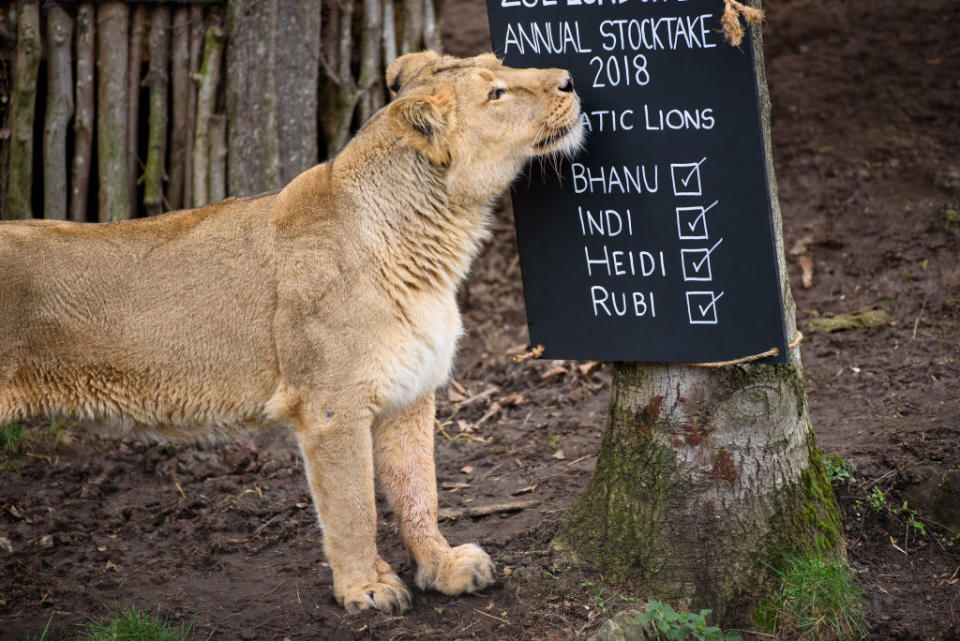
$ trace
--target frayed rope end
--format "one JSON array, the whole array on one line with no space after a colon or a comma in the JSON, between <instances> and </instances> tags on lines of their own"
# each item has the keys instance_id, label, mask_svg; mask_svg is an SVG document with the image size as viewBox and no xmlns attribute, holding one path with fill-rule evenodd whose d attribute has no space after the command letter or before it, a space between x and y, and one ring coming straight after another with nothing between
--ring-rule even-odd
<instances>
[{"instance_id":1,"label":"frayed rope end","mask_svg":"<svg viewBox=\"0 0 960 641\"><path fill-rule=\"evenodd\" d=\"M749 24L757 24L763 19L763 13L761 10L745 5L735 0L724 0L725 4L724 12L721 18L722 29L725 39L732 45L738 47L742 44L744 32L740 22L740 16Z\"/></svg>"}]
</instances>

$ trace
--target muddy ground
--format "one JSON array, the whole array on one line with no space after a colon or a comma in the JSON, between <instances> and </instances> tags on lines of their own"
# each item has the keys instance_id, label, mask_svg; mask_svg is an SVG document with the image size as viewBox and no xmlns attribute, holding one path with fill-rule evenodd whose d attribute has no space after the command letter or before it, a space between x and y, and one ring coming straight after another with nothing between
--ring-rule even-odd
<instances>
[{"instance_id":1,"label":"muddy ground","mask_svg":"<svg viewBox=\"0 0 960 641\"><path fill-rule=\"evenodd\" d=\"M503 580L481 594L456 598L418 592L408 616L346 615L331 601L330 577L296 451L288 434L269 433L224 446L149 446L94 439L35 425L29 454L5 459L11 469L0 472L0 533L11 549L0 549L0 639L17 639L40 630L52 613L54 638L66 638L80 621L118 599L156 606L175 620L194 620L194 639L584 639L620 599L598 579L554 569L547 548L559 514L584 487L593 466L609 392L609 369L583 374L576 363L534 362L514 366L508 355L527 342L511 213L503 207L464 296L467 331L454 375L459 388L441 391L437 440L441 507L453 510L504 502L532 501L524 510L444 521L443 528L453 542L478 541L492 554ZM960 207L960 4L952 0L905 3L895 0L769 2L766 41L776 159L791 274L801 326L808 329L802 349L808 377L811 413L822 450L855 463L857 483L839 486L851 562L870 605L871 639L960 639L960 546L937 521L951 518L951 493L943 491L944 474L960 468L960 224L947 213ZM489 47L482 3L449 2L445 31L447 48L454 53L473 53ZM399 543L391 513L381 501L380 553L411 583L413 570ZM811 322L863 310L885 311L878 326L827 333L810 331ZM517 575L556 576L553 594L531 594ZM927 534L909 525L910 512L895 513L906 499ZM801 285L801 261L813 266L812 287ZM876 510L867 497L876 486L886 498Z\"/></svg>"}]
</instances>

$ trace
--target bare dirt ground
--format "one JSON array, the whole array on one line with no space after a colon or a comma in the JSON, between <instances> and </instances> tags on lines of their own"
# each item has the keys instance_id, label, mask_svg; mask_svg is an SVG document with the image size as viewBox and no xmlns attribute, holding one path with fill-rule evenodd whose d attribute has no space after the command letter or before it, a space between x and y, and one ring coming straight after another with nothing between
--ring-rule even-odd
<instances>
[{"instance_id":1,"label":"bare dirt ground","mask_svg":"<svg viewBox=\"0 0 960 641\"><path fill-rule=\"evenodd\" d=\"M52 613L54 638L72 637L74 626L118 599L157 607L177 621L195 621L193 639L584 639L621 600L600 578L553 566L548 547L558 516L586 485L600 440L609 389L608 371L581 372L582 363L510 362L509 353L527 341L511 213L504 207L464 295L467 331L454 375L459 387L441 390L437 440L441 507L453 510L527 500L528 508L483 517L447 519L442 525L452 542L479 541L495 558L502 581L480 594L458 598L417 592L412 612L399 618L378 614L348 616L332 601L329 573L295 446L287 434L268 433L223 446L125 444L85 437L58 443L45 423L33 426L30 454L4 459L13 468L0 471L0 533L11 549L0 549L0 638L13 640L40 631ZM886 312L878 326L829 333L808 331L802 349L807 369L811 411L821 448L855 463L857 483L839 487L851 561L870 604L871 639L960 639L960 552L933 514L950 516L958 493L942 492L944 475L960 468L960 224L946 212L960 209L960 4L952 0L905 3L894 0L794 0L769 4L766 39L775 149L791 274L801 325L866 309ZM489 48L483 3L449 2L445 30L447 48L468 55ZM380 552L412 584L412 572L386 504L381 502ZM899 507L906 499L928 534L920 534ZM801 286L801 261L813 265L812 287ZM875 510L866 497L877 486L886 502Z\"/></svg>"}]
</instances>

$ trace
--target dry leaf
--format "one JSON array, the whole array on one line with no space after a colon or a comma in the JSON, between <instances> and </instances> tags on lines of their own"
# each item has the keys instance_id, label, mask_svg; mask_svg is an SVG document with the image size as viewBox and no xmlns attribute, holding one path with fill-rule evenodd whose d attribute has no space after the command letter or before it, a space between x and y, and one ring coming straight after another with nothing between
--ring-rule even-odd
<instances>
[{"instance_id":1,"label":"dry leaf","mask_svg":"<svg viewBox=\"0 0 960 641\"><path fill-rule=\"evenodd\" d=\"M588 361L577 366L577 368L581 376L588 378L594 373L602 369L603 363L599 361Z\"/></svg>"},{"instance_id":2,"label":"dry leaf","mask_svg":"<svg viewBox=\"0 0 960 641\"><path fill-rule=\"evenodd\" d=\"M528 351L528 345L525 343L519 343L507 349L506 354L509 355L514 355L523 353Z\"/></svg>"},{"instance_id":3,"label":"dry leaf","mask_svg":"<svg viewBox=\"0 0 960 641\"><path fill-rule=\"evenodd\" d=\"M475 426L462 419L458 419L457 424L458 428L461 433L471 433L475 430Z\"/></svg>"},{"instance_id":4,"label":"dry leaf","mask_svg":"<svg viewBox=\"0 0 960 641\"><path fill-rule=\"evenodd\" d=\"M470 474L473 472L474 468L471 466L465 466L460 469L460 471L465 474Z\"/></svg>"},{"instance_id":5,"label":"dry leaf","mask_svg":"<svg viewBox=\"0 0 960 641\"><path fill-rule=\"evenodd\" d=\"M788 253L791 255L801 255L806 253L808 245L813 243L813 235L807 235L796 241L796 242Z\"/></svg>"},{"instance_id":6,"label":"dry leaf","mask_svg":"<svg viewBox=\"0 0 960 641\"><path fill-rule=\"evenodd\" d=\"M561 365L558 365L545 372L540 376L541 380L547 380L551 378L564 375L568 373L567 369Z\"/></svg>"},{"instance_id":7,"label":"dry leaf","mask_svg":"<svg viewBox=\"0 0 960 641\"><path fill-rule=\"evenodd\" d=\"M4 537L0 537L0 547L4 550L9 553L13 553L13 547L11 542L8 538Z\"/></svg>"},{"instance_id":8,"label":"dry leaf","mask_svg":"<svg viewBox=\"0 0 960 641\"><path fill-rule=\"evenodd\" d=\"M813 261L809 256L804 255L797 258L802 271L802 284L804 288L809 288L812 286L813 278Z\"/></svg>"},{"instance_id":9,"label":"dry leaf","mask_svg":"<svg viewBox=\"0 0 960 641\"><path fill-rule=\"evenodd\" d=\"M558 449L552 456L552 458L559 460L565 460L566 456L563 450L562 449Z\"/></svg>"},{"instance_id":10,"label":"dry leaf","mask_svg":"<svg viewBox=\"0 0 960 641\"><path fill-rule=\"evenodd\" d=\"M515 393L499 398L498 403L504 407L510 407L524 404L528 402L524 395L519 393Z\"/></svg>"},{"instance_id":11,"label":"dry leaf","mask_svg":"<svg viewBox=\"0 0 960 641\"><path fill-rule=\"evenodd\" d=\"M108 560L105 565L105 570L111 570L116 572L120 572L121 568L116 564L111 561Z\"/></svg>"},{"instance_id":12,"label":"dry leaf","mask_svg":"<svg viewBox=\"0 0 960 641\"><path fill-rule=\"evenodd\" d=\"M475 426L479 427L489 419L501 411L502 407L498 402L493 402L485 414L476 422Z\"/></svg>"}]
</instances>

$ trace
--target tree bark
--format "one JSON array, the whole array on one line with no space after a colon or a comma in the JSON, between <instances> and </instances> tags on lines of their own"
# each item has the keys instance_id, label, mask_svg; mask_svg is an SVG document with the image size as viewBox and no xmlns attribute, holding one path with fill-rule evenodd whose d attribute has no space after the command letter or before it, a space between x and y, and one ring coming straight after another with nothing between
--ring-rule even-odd
<instances>
[{"instance_id":1,"label":"tree bark","mask_svg":"<svg viewBox=\"0 0 960 641\"><path fill-rule=\"evenodd\" d=\"M148 15L146 5L139 4L134 7L131 19L128 66L127 71L127 132L126 137L128 169L127 174L130 197L130 218L137 215L137 198L139 179L141 172L141 159L138 152L139 144L139 103L144 42L144 37L148 28Z\"/></svg>"},{"instance_id":2,"label":"tree bark","mask_svg":"<svg viewBox=\"0 0 960 641\"><path fill-rule=\"evenodd\" d=\"M321 17L320 3L313 0L284 1L278 4L275 72L277 95L283 97L277 104L278 139L281 183L286 184L301 172L315 164L318 159L317 130L317 119L309 115L317 113L318 93Z\"/></svg>"},{"instance_id":3,"label":"tree bark","mask_svg":"<svg viewBox=\"0 0 960 641\"><path fill-rule=\"evenodd\" d=\"M183 207L194 207L193 187L194 167L194 137L196 129L197 103L198 86L196 82L189 82L187 105L187 118L185 128L187 133L185 151ZM189 21L189 70L191 81L194 73L199 73L205 33L202 7L193 4L190 8Z\"/></svg>"},{"instance_id":4,"label":"tree bark","mask_svg":"<svg viewBox=\"0 0 960 641\"><path fill-rule=\"evenodd\" d=\"M702 368L679 364L616 363L608 421L595 470L585 493L567 512L556 539L557 546L602 571L606 578L626 582L649 598L669 601L686 609L711 608L726 625L748 621L762 597L775 586L774 567L785 552L842 553L841 517L811 428L799 348L791 350L789 364ZM784 263L782 228L770 147L769 108L759 29L754 27L754 63L757 67L771 199L788 336L796 335L795 310Z\"/></svg>"},{"instance_id":5,"label":"tree bark","mask_svg":"<svg viewBox=\"0 0 960 641\"><path fill-rule=\"evenodd\" d=\"M44 131L43 168L44 217L48 219L66 220L67 216L67 126L73 112L72 56L71 52L73 21L67 12L58 5L51 5L47 14L47 78L48 82L47 103Z\"/></svg>"},{"instance_id":6,"label":"tree bark","mask_svg":"<svg viewBox=\"0 0 960 641\"><path fill-rule=\"evenodd\" d=\"M193 202L192 207L201 207L209 203L209 127L215 105L216 93L219 82L221 60L223 45L223 31L215 25L207 29L201 69L194 78L199 87L198 91L196 123L193 145Z\"/></svg>"},{"instance_id":7,"label":"tree bark","mask_svg":"<svg viewBox=\"0 0 960 641\"><path fill-rule=\"evenodd\" d=\"M41 41L39 7L38 2L24 2L19 5L16 52L14 67L14 83L12 99L10 160L7 215L11 219L32 218L31 197L33 169L34 125L38 70L41 57Z\"/></svg>"},{"instance_id":8,"label":"tree bark","mask_svg":"<svg viewBox=\"0 0 960 641\"><path fill-rule=\"evenodd\" d=\"M93 133L94 101L94 47L95 37L94 8L92 3L86 3L78 6L76 24L76 92L74 126L74 153L72 165L70 215L71 220L78 222L86 222Z\"/></svg>"},{"instance_id":9,"label":"tree bark","mask_svg":"<svg viewBox=\"0 0 960 641\"><path fill-rule=\"evenodd\" d=\"M276 63L277 0L227 0L227 34L229 42L226 53L227 60L226 81L227 109L229 137L228 190L231 195L253 194L281 188L279 145L277 118L277 91L274 71Z\"/></svg>"},{"instance_id":10,"label":"tree bark","mask_svg":"<svg viewBox=\"0 0 960 641\"><path fill-rule=\"evenodd\" d=\"M174 9L171 37L172 83L172 122L169 179L167 191L167 200L171 209L180 209L183 205L187 149L191 132L188 115L190 86L190 72L189 7L178 7Z\"/></svg>"},{"instance_id":11,"label":"tree bark","mask_svg":"<svg viewBox=\"0 0 960 641\"><path fill-rule=\"evenodd\" d=\"M127 118L128 94L126 83L128 68L128 36L129 14L127 5L122 2L109 2L98 5L97 13L97 34L98 97L97 142L99 185L99 221L104 222L125 219L130 216L132 195L128 178Z\"/></svg>"},{"instance_id":12,"label":"tree bark","mask_svg":"<svg viewBox=\"0 0 960 641\"><path fill-rule=\"evenodd\" d=\"M152 8L150 16L149 53L149 72L142 83L149 88L149 115L147 159L143 177L144 187L144 202L148 215L160 214L164 209L164 189L167 128L168 94L169 78L168 73L170 30L170 10L168 5L162 4Z\"/></svg>"}]
</instances>

